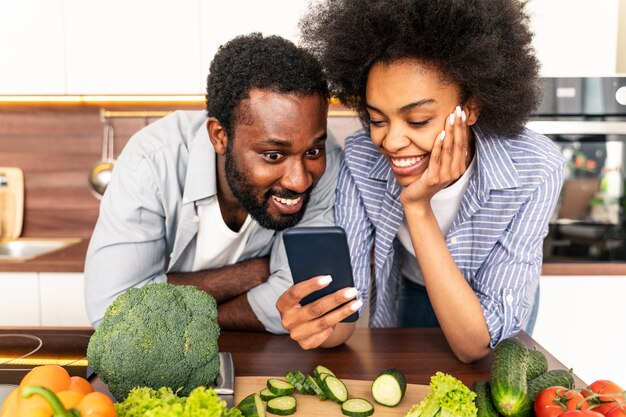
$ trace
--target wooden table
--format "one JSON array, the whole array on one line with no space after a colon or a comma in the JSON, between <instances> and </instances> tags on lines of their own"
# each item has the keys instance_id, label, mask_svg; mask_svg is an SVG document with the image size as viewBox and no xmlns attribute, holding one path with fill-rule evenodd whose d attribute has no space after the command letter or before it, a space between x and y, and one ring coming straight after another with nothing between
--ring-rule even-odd
<instances>
[{"instance_id":1,"label":"wooden table","mask_svg":"<svg viewBox=\"0 0 626 417\"><path fill-rule=\"evenodd\" d=\"M282 375L289 370L300 370L310 373L315 365L322 364L336 372L341 378L350 379L372 380L381 371L391 367L399 368L405 375L409 383L427 385L435 372L442 371L451 374L469 386L479 379L489 379L491 358L487 357L473 364L465 364L457 360L448 345L440 329L397 328L391 329L379 329L357 328L351 339L344 345L330 349L303 350L287 336L255 332L223 332L219 340L220 351L232 352L236 376ZM50 349L38 353L69 360L84 358L89 337L93 331L89 329L55 329L33 328L29 329L0 329L0 335L10 333L33 334L43 338L45 347ZM522 333L518 336L530 347L536 346L547 355L550 369L568 369L526 334ZM108 393L106 385L96 378L93 382L98 390ZM576 387L582 387L586 385L576 377Z\"/></svg>"},{"instance_id":2,"label":"wooden table","mask_svg":"<svg viewBox=\"0 0 626 417\"><path fill-rule=\"evenodd\" d=\"M318 364L324 364L343 378L372 380L383 370L392 367L399 369L405 374L408 383L422 384L427 385L435 372L440 371L452 374L469 386L479 379L490 379L491 355L473 364L464 364L455 357L440 329L398 328L379 329L357 328L354 334L346 344L332 349L319 349L304 351L287 336L278 336L265 333L224 332L219 341L220 350L232 352L236 376L273 375L283 375L287 370L296 369L309 372ZM536 346L546 354L550 369L569 369L522 331L518 336L530 347ZM586 385L576 377L576 385L581 387Z\"/></svg>"}]
</instances>

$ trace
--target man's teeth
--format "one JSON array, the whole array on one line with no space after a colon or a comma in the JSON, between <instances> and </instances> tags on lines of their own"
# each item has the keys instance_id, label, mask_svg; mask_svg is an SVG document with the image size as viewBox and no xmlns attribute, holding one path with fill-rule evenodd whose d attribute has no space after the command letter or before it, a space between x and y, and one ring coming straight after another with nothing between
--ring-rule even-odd
<instances>
[{"instance_id":1,"label":"man's teeth","mask_svg":"<svg viewBox=\"0 0 626 417\"><path fill-rule=\"evenodd\" d=\"M300 201L301 197L299 197L295 199L291 199L281 198L276 196L272 196L272 198L276 201L288 206L292 206L295 205Z\"/></svg>"},{"instance_id":2,"label":"man's teeth","mask_svg":"<svg viewBox=\"0 0 626 417\"><path fill-rule=\"evenodd\" d=\"M420 157L404 158L392 158L391 160L393 165L399 167L405 167L410 166L415 164L424 158L424 156L418 156Z\"/></svg>"}]
</instances>

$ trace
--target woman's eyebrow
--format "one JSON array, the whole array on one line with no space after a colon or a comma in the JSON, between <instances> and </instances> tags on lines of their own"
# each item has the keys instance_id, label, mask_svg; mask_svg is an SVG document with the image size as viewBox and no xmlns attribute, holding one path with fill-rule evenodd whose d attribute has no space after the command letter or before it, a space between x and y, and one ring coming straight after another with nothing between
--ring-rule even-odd
<instances>
[{"instance_id":1,"label":"woman's eyebrow","mask_svg":"<svg viewBox=\"0 0 626 417\"><path fill-rule=\"evenodd\" d=\"M430 98L428 99L424 99L404 105L397 110L397 113L403 114L412 110L419 107L436 103L435 99ZM366 108L375 111L384 115L383 111L368 103L366 103Z\"/></svg>"},{"instance_id":2,"label":"woman's eyebrow","mask_svg":"<svg viewBox=\"0 0 626 417\"><path fill-rule=\"evenodd\" d=\"M398 113L402 114L412 110L418 107L420 107L431 104L433 104L437 101L434 99L430 98L428 99L424 99L402 106L398 111Z\"/></svg>"}]
</instances>

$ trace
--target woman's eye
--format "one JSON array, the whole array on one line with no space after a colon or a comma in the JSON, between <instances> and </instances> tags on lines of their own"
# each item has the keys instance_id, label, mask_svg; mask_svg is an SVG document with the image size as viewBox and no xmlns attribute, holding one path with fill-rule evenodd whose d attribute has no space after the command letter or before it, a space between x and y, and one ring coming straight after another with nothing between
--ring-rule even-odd
<instances>
[{"instance_id":1,"label":"woman's eye","mask_svg":"<svg viewBox=\"0 0 626 417\"><path fill-rule=\"evenodd\" d=\"M263 156L267 161L274 162L280 161L283 157L283 156L281 153L277 152L267 152L263 154Z\"/></svg>"},{"instance_id":2,"label":"woman's eye","mask_svg":"<svg viewBox=\"0 0 626 417\"><path fill-rule=\"evenodd\" d=\"M385 122L386 121L370 119L370 125L377 127L383 126L383 125Z\"/></svg>"},{"instance_id":3,"label":"woman's eye","mask_svg":"<svg viewBox=\"0 0 626 417\"><path fill-rule=\"evenodd\" d=\"M408 124L413 127L421 127L425 125L430 121L428 120L425 120L421 121L409 121Z\"/></svg>"}]
</instances>

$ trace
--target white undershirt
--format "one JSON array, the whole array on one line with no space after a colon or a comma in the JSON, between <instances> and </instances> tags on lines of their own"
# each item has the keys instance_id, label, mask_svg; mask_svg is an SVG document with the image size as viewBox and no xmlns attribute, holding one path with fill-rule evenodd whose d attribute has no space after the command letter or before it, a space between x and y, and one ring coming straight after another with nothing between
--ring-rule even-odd
<instances>
[{"instance_id":1,"label":"white undershirt","mask_svg":"<svg viewBox=\"0 0 626 417\"><path fill-rule=\"evenodd\" d=\"M452 185L441 190L432 197L431 202L431 207L438 223L443 236L446 237L461 205L461 201L469 183L474 167L474 157L463 175ZM424 285L423 275L417 261L409 232L407 221L405 216L400 226L397 236L404 249L401 255L402 266L401 267L401 274L411 280L419 284Z\"/></svg>"},{"instance_id":2,"label":"white undershirt","mask_svg":"<svg viewBox=\"0 0 626 417\"><path fill-rule=\"evenodd\" d=\"M216 268L236 263L241 255L251 233L258 227L258 223L248 215L241 228L238 232L232 231L224 222L216 196L207 203L197 207L197 214L199 217L199 225L195 257L192 271Z\"/></svg>"}]
</instances>

